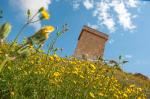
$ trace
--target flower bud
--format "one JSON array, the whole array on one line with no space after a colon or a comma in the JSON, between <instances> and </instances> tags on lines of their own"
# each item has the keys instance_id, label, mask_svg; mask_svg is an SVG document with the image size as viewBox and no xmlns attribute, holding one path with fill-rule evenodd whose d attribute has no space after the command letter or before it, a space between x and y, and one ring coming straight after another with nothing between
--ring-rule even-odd
<instances>
[{"instance_id":1,"label":"flower bud","mask_svg":"<svg viewBox=\"0 0 150 99\"><path fill-rule=\"evenodd\" d=\"M41 7L38 12L41 12L45 10L45 8L43 7Z\"/></svg>"},{"instance_id":2,"label":"flower bud","mask_svg":"<svg viewBox=\"0 0 150 99\"><path fill-rule=\"evenodd\" d=\"M11 24L7 22L5 23L1 26L0 27L0 40L5 40L9 34L11 30Z\"/></svg>"}]
</instances>

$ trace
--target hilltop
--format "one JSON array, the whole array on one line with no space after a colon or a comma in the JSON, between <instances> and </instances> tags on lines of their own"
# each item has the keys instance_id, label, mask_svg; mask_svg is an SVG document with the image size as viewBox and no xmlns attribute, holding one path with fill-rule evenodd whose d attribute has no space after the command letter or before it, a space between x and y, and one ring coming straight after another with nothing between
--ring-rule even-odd
<instances>
[{"instance_id":1,"label":"hilltop","mask_svg":"<svg viewBox=\"0 0 150 99\"><path fill-rule=\"evenodd\" d=\"M26 98L33 99L65 99L89 99L93 98L98 99L150 99L150 80L145 76L139 73L135 74L127 73L123 71L117 66L110 66L109 64L105 63L100 60L96 62L93 62L85 60L79 60L75 58L71 57L67 57L63 58L60 57L55 54L47 56L42 50L39 52L35 52L33 47L25 54L19 54L17 51L20 45L15 45L10 48L10 44L0 44L0 99L16 99L20 98L22 99Z\"/></svg>"}]
</instances>

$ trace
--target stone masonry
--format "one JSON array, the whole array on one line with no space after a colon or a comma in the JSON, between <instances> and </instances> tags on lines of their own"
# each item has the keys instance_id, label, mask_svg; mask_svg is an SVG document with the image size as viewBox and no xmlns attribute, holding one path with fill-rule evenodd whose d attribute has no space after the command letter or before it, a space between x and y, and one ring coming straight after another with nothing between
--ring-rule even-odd
<instances>
[{"instance_id":1,"label":"stone masonry","mask_svg":"<svg viewBox=\"0 0 150 99\"><path fill-rule=\"evenodd\" d=\"M108 35L98 31L87 26L84 26L79 36L78 41L77 47L76 47L74 55L75 57L80 58L84 56L85 56L89 59L96 59L98 57L103 57L104 50L106 41L108 40Z\"/></svg>"}]
</instances>

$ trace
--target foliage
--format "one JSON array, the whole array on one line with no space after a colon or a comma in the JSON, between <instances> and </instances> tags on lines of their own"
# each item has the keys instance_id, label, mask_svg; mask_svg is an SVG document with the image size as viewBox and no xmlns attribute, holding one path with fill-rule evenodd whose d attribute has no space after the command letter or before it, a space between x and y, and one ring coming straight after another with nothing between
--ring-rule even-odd
<instances>
[{"instance_id":1,"label":"foliage","mask_svg":"<svg viewBox=\"0 0 150 99\"><path fill-rule=\"evenodd\" d=\"M74 58L61 58L55 54L47 57L47 55L42 53L37 53L36 55L32 55L25 58L23 57L17 56L21 58L17 58L12 60L14 61L9 61L5 66L0 74L0 95L2 99L5 98L9 98L16 99L20 98L22 99L26 98L33 99L62 99L60 98L73 99L71 98L75 97L78 99L89 99L93 98L108 99L142 99L146 99L146 97L143 89L133 84L128 84L125 86L121 83L119 82L115 76L111 74L112 72L117 71L114 69L109 67L108 65L100 63L95 63L87 61L81 61ZM6 43L0 49L1 53L0 60L1 61L5 59L4 53L8 51L9 50L5 50L9 47Z\"/></svg>"}]
</instances>

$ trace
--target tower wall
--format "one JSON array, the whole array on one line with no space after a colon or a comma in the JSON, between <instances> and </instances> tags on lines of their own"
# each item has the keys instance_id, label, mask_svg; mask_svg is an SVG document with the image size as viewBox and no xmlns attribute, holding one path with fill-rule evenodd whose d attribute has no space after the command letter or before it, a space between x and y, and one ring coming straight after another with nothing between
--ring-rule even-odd
<instances>
[{"instance_id":1,"label":"tower wall","mask_svg":"<svg viewBox=\"0 0 150 99\"><path fill-rule=\"evenodd\" d=\"M97 57L101 56L102 58L103 56L104 51L106 40L107 42L108 37L109 36L105 34L89 27L85 26L84 26L82 30L78 39L78 43L76 48L75 51L74 56L77 57L82 57L83 55L87 57L87 58L94 59Z\"/></svg>"}]
</instances>

